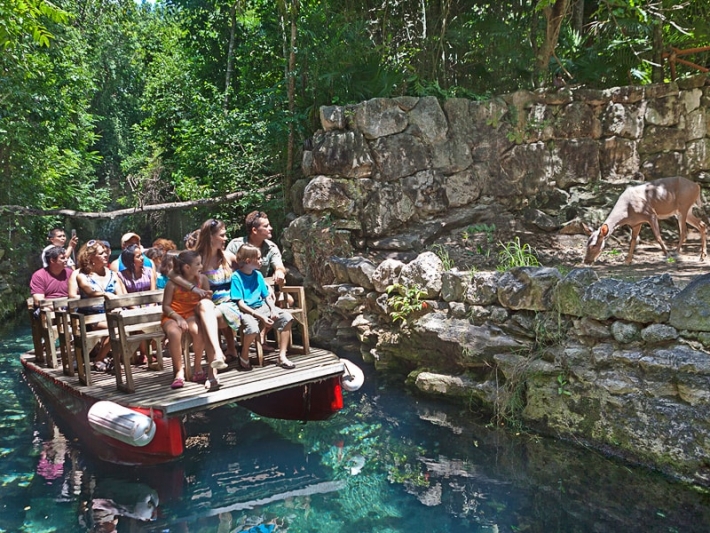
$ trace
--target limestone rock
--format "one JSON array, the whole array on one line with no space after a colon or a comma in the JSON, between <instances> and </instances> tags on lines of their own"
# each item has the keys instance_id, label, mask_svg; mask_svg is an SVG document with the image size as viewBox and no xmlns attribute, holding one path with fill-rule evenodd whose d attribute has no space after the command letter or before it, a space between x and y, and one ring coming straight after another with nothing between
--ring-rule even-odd
<instances>
[{"instance_id":1,"label":"limestone rock","mask_svg":"<svg viewBox=\"0 0 710 533\"><path fill-rule=\"evenodd\" d=\"M541 267L518 267L510 270L502 275L498 281L498 298L502 305L515 310L525 309L541 311L551 309L551 303L552 291L561 278L560 272L553 268Z\"/></svg>"},{"instance_id":2,"label":"limestone rock","mask_svg":"<svg viewBox=\"0 0 710 533\"><path fill-rule=\"evenodd\" d=\"M314 142L312 170L312 174L335 175L354 178L367 177L371 175L374 163L370 150L362 134L355 131L333 131L314 136Z\"/></svg>"},{"instance_id":3,"label":"limestone rock","mask_svg":"<svg viewBox=\"0 0 710 533\"><path fill-rule=\"evenodd\" d=\"M404 264L400 261L392 259L386 259L376 267L372 274L372 280L374 288L377 292L382 293L386 292L387 287L399 282L399 275Z\"/></svg>"},{"instance_id":4,"label":"limestone rock","mask_svg":"<svg viewBox=\"0 0 710 533\"><path fill-rule=\"evenodd\" d=\"M346 118L345 108L341 106L320 106L320 120L322 128L326 131L339 130L345 129L346 123Z\"/></svg>"},{"instance_id":5,"label":"limestone rock","mask_svg":"<svg viewBox=\"0 0 710 533\"><path fill-rule=\"evenodd\" d=\"M361 218L365 235L370 237L390 234L396 229L400 227L414 216L415 212L414 202L403 191L401 184L394 183L376 188L363 208Z\"/></svg>"},{"instance_id":6,"label":"limestone rock","mask_svg":"<svg viewBox=\"0 0 710 533\"><path fill-rule=\"evenodd\" d=\"M374 98L358 105L354 107L354 122L357 129L368 139L374 139L403 132L407 128L408 124L407 115L395 101L383 98Z\"/></svg>"},{"instance_id":7,"label":"limestone rock","mask_svg":"<svg viewBox=\"0 0 710 533\"><path fill-rule=\"evenodd\" d=\"M304 190L303 203L304 208L308 211L323 211L332 213L340 217L345 218L352 215L355 209L355 201L348 196L346 180L341 180L335 179L325 176L317 176L308 183Z\"/></svg>"},{"instance_id":8,"label":"limestone rock","mask_svg":"<svg viewBox=\"0 0 710 533\"><path fill-rule=\"evenodd\" d=\"M696 278L690 283L673 298L670 304L670 313L669 324L679 330L702 331L710 331L710 274L706 274Z\"/></svg>"},{"instance_id":9,"label":"limestone rock","mask_svg":"<svg viewBox=\"0 0 710 533\"><path fill-rule=\"evenodd\" d=\"M393 181L428 169L430 162L426 145L420 140L412 135L404 133L379 138L372 143L371 150L379 172L379 181Z\"/></svg>"},{"instance_id":10,"label":"limestone rock","mask_svg":"<svg viewBox=\"0 0 710 533\"><path fill-rule=\"evenodd\" d=\"M421 372L416 376L415 385L420 391L430 393L442 395L449 397L468 399L473 396L488 404L492 403L495 400L496 394L495 384L491 382L477 382L464 375L449 375L430 372Z\"/></svg>"},{"instance_id":11,"label":"limestone rock","mask_svg":"<svg viewBox=\"0 0 710 533\"><path fill-rule=\"evenodd\" d=\"M610 102L605 108L602 116L603 130L604 136L608 137L617 136L630 139L638 139L643 136L644 126L644 118L646 110L646 103L642 102L638 104L626 105L619 103Z\"/></svg>"},{"instance_id":12,"label":"limestone rock","mask_svg":"<svg viewBox=\"0 0 710 533\"><path fill-rule=\"evenodd\" d=\"M671 341L677 339L679 335L677 330L673 327L666 324L652 324L642 330L641 331L641 338L648 344L656 344Z\"/></svg>"},{"instance_id":13,"label":"limestone rock","mask_svg":"<svg viewBox=\"0 0 710 533\"><path fill-rule=\"evenodd\" d=\"M446 117L440 106L437 98L432 96L430 97L422 97L417 104L409 113L409 124L416 129L423 139L429 144L435 143L445 139L448 131L448 125Z\"/></svg>"},{"instance_id":14,"label":"limestone rock","mask_svg":"<svg viewBox=\"0 0 710 533\"><path fill-rule=\"evenodd\" d=\"M582 298L587 287L596 282L599 278L595 271L589 268L582 268L570 271L555 287L553 293L553 299L554 305L560 313L575 316L583 316L585 313Z\"/></svg>"},{"instance_id":15,"label":"limestone rock","mask_svg":"<svg viewBox=\"0 0 710 533\"><path fill-rule=\"evenodd\" d=\"M464 272L460 271L456 268L453 269L442 274L442 280L441 297L446 302L463 302L465 295L470 283L471 276L471 272Z\"/></svg>"},{"instance_id":16,"label":"limestone rock","mask_svg":"<svg viewBox=\"0 0 710 533\"><path fill-rule=\"evenodd\" d=\"M471 278L465 296L465 303L477 306L489 305L498 302L498 281L502 273L495 271L476 271L471 274Z\"/></svg>"},{"instance_id":17,"label":"limestone rock","mask_svg":"<svg viewBox=\"0 0 710 533\"><path fill-rule=\"evenodd\" d=\"M639 337L640 328L639 325L632 322L614 321L610 327L612 335L617 342L627 344L635 340Z\"/></svg>"},{"instance_id":18,"label":"limestone rock","mask_svg":"<svg viewBox=\"0 0 710 533\"><path fill-rule=\"evenodd\" d=\"M399 283L406 287L412 287L417 286L426 292L426 298L436 298L439 296L442 286L443 265L441 260L437 255L432 252L424 252L408 264L402 267L399 278Z\"/></svg>"},{"instance_id":19,"label":"limestone rock","mask_svg":"<svg viewBox=\"0 0 710 533\"><path fill-rule=\"evenodd\" d=\"M375 288L373 281L373 277L375 270L375 265L370 260L360 256L355 256L347 260L345 264L347 269L349 279L355 284L366 289L371 290Z\"/></svg>"},{"instance_id":20,"label":"limestone rock","mask_svg":"<svg viewBox=\"0 0 710 533\"><path fill-rule=\"evenodd\" d=\"M639 323L666 322L670 314L671 300L679 291L669 274L664 275L645 278L635 283L630 283L612 279L604 279L597 282L587 288L582 299L583 307L586 315L599 320L606 320L612 317Z\"/></svg>"}]
</instances>

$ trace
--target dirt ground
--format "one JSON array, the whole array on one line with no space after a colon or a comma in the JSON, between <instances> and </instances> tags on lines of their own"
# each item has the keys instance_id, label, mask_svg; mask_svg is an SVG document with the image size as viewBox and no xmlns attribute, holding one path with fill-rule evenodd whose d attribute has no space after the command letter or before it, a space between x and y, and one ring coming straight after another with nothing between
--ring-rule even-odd
<instances>
[{"instance_id":1,"label":"dirt ground","mask_svg":"<svg viewBox=\"0 0 710 533\"><path fill-rule=\"evenodd\" d=\"M518 237L521 245L530 245L541 265L559 268L563 274L574 268L586 266L583 262L587 239L586 234L568 235L538 231L520 230L502 231L490 225L478 225L458 230L434 244L435 250L446 250L452 263L460 269L495 270L501 261L499 255L505 245ZM697 276L710 272L710 260L699 262L700 248L700 236L693 228L689 228L687 240L680 255L674 255L677 244L677 227L663 226L663 237L667 247L672 251L672 258L667 261L649 229L641 232L641 241L635 251L631 266L623 264L629 247L630 228L619 228L607 242L604 251L591 267L602 277L613 277L625 280L633 280L669 272L678 286L683 287Z\"/></svg>"}]
</instances>

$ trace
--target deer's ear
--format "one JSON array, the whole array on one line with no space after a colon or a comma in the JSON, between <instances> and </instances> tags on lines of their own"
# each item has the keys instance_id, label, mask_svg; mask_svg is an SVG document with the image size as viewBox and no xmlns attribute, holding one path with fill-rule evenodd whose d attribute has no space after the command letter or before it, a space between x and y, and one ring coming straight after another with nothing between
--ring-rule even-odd
<instances>
[{"instance_id":1,"label":"deer's ear","mask_svg":"<svg viewBox=\"0 0 710 533\"><path fill-rule=\"evenodd\" d=\"M594 232L593 231L587 224L583 223L582 223L582 228L584 232L587 236L592 236L590 235Z\"/></svg>"},{"instance_id":2,"label":"deer's ear","mask_svg":"<svg viewBox=\"0 0 710 533\"><path fill-rule=\"evenodd\" d=\"M600 229L599 231L601 236L605 238L606 238L609 232L609 229L607 224L603 224Z\"/></svg>"}]
</instances>

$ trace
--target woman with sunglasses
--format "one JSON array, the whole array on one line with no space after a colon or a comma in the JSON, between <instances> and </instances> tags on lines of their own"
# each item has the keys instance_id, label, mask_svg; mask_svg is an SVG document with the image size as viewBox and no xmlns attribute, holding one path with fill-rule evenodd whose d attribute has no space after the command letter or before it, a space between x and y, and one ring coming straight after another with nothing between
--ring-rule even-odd
<instances>
[{"instance_id":1,"label":"woman with sunglasses","mask_svg":"<svg viewBox=\"0 0 710 533\"><path fill-rule=\"evenodd\" d=\"M77 259L78 267L75 283L70 282L69 297L93 298L102 296L108 300L118 295L126 294L125 287L116 273L109 268L109 251L102 242L92 239L80 248ZM109 338L105 337L101 342L98 353L94 360L96 369L100 371L105 370L106 366L104 360L110 349ZM108 327L106 322L99 322L94 326L99 329L104 329ZM103 313L103 305L87 312Z\"/></svg>"},{"instance_id":2,"label":"woman with sunglasses","mask_svg":"<svg viewBox=\"0 0 710 533\"><path fill-rule=\"evenodd\" d=\"M236 360L235 333L240 328L241 316L238 306L231 299L230 294L232 270L231 266L235 260L234 255L224 249L227 240L225 224L215 219L210 219L201 225L194 250L202 257L203 273L208 279L211 292L211 300L201 299L197 309L206 339L208 349L214 351L214 359L210 365L220 371L228 366L219 341L219 329L223 328L227 344L227 351L230 355L230 360ZM174 269L170 274L170 279L181 287L195 292L203 297L209 295L209 291L205 291L183 279Z\"/></svg>"}]
</instances>

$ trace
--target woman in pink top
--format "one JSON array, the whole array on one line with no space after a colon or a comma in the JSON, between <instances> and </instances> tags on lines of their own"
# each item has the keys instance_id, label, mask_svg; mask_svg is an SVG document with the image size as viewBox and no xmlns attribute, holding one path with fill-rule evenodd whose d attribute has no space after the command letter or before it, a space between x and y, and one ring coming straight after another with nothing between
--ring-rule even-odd
<instances>
[{"instance_id":1,"label":"woman in pink top","mask_svg":"<svg viewBox=\"0 0 710 533\"><path fill-rule=\"evenodd\" d=\"M125 286L128 293L147 291L156 289L156 274L154 269L145 266L142 250L139 245L130 245L121 252L121 261L125 268L118 273Z\"/></svg>"}]
</instances>

